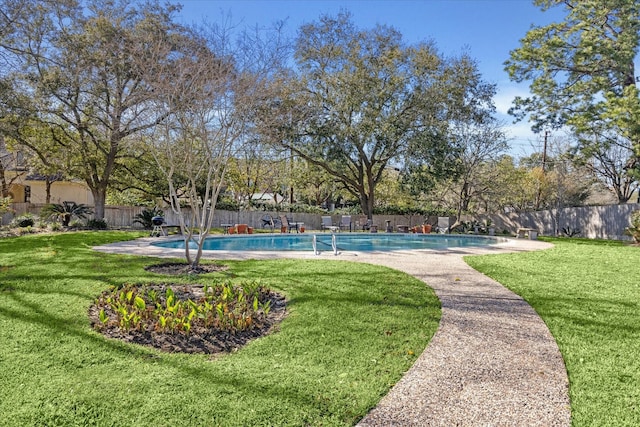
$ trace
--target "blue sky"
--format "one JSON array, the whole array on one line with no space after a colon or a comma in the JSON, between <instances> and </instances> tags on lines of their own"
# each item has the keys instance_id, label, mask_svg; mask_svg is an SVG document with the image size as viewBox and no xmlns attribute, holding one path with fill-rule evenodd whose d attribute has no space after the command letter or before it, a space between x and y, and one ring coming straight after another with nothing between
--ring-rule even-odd
<instances>
[{"instance_id":1,"label":"blue sky","mask_svg":"<svg viewBox=\"0 0 640 427\"><path fill-rule=\"evenodd\" d=\"M444 55L456 55L465 51L478 60L480 70L485 80L498 85L498 93L495 99L500 118L505 124L511 140L511 153L516 156L524 155L542 147L542 137L531 132L529 123L512 124L513 120L506 113L514 96L527 94L527 85L520 85L510 82L503 68L504 61L508 59L510 50L519 47L519 41L533 24L537 26L562 20L565 12L559 7L543 12L529 0L371 0L367 1L313 0L237 0L233 1L211 0L177 0L184 7L178 16L186 23L196 23L204 21L219 22L223 14L230 14L233 22L241 26L268 26L279 20L286 20L286 29L293 37L301 24L313 22L323 13L335 14L344 9L350 11L354 21L361 29L371 28L379 23L392 26L401 32L406 42L413 43L432 39Z\"/></svg>"}]
</instances>

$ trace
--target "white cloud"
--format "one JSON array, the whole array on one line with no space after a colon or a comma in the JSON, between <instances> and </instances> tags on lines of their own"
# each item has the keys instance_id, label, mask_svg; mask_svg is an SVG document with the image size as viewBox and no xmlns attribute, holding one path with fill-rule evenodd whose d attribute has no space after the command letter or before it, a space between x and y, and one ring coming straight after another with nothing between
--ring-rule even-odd
<instances>
[{"instance_id":1,"label":"white cloud","mask_svg":"<svg viewBox=\"0 0 640 427\"><path fill-rule=\"evenodd\" d=\"M497 118L505 124L503 128L508 139L511 148L508 153L515 157L520 157L529 155L533 152L542 150L541 136L534 133L531 129L531 124L526 119L520 122L514 123L514 117L508 114L508 110L512 107L514 98L518 96L523 97L531 96L526 85L520 85L510 82L500 82L497 93L494 97L494 103L496 107Z\"/></svg>"},{"instance_id":2,"label":"white cloud","mask_svg":"<svg viewBox=\"0 0 640 427\"><path fill-rule=\"evenodd\" d=\"M525 98L531 95L527 88L523 85L519 85L512 83L506 83L498 86L497 94L494 97L494 101L497 111L502 114L507 115L509 110L513 105L513 100L518 96Z\"/></svg>"}]
</instances>

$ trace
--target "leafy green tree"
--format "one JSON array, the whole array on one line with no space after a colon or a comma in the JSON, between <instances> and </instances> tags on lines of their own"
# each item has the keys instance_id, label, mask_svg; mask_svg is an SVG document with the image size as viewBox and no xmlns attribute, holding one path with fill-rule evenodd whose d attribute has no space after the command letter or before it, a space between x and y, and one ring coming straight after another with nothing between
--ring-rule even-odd
<instances>
[{"instance_id":1,"label":"leafy green tree","mask_svg":"<svg viewBox=\"0 0 640 427\"><path fill-rule=\"evenodd\" d=\"M520 47L511 52L511 57L505 64L511 78L518 82L531 81L530 90L532 95L526 98L516 97L511 113L519 120L529 115L534 130L564 126L569 126L579 140L578 151L583 151L585 156L606 152L615 145L629 147L624 169L628 172L640 172L640 101L634 64L640 43L640 9L637 0L534 0L535 4L545 9L563 5L568 13L564 21L531 29L522 40Z\"/></svg>"},{"instance_id":2,"label":"leafy green tree","mask_svg":"<svg viewBox=\"0 0 640 427\"><path fill-rule=\"evenodd\" d=\"M294 174L292 178L296 192L299 198L306 203L313 206L321 206L324 204L328 205L340 196L333 177L328 174L325 170L314 165L306 161L302 160L295 163Z\"/></svg>"},{"instance_id":3,"label":"leafy green tree","mask_svg":"<svg viewBox=\"0 0 640 427\"><path fill-rule=\"evenodd\" d=\"M483 198L483 203L488 207L484 210L488 212L495 212L516 211L525 210L533 196L525 193L526 188L524 184L527 178L527 169L521 166L516 165L515 159L508 155L502 155L497 160L495 164L495 175L493 185L495 192L489 196Z\"/></svg>"},{"instance_id":4,"label":"leafy green tree","mask_svg":"<svg viewBox=\"0 0 640 427\"><path fill-rule=\"evenodd\" d=\"M2 215L8 212L12 212L13 211L11 207L12 199L9 197L0 197L0 225L2 221Z\"/></svg>"},{"instance_id":5,"label":"leafy green tree","mask_svg":"<svg viewBox=\"0 0 640 427\"><path fill-rule=\"evenodd\" d=\"M375 203L375 191L389 163L401 163L412 147L425 152L435 144L446 145L446 115L465 92L459 85L467 82L461 66L468 58L444 60L432 44L406 45L400 33L392 28L380 25L370 30L361 30L355 27L348 13L341 13L337 17L323 16L318 21L301 27L295 49L297 72L282 76L270 100L259 114L258 121L262 133L281 146L325 171L359 202L365 215L371 217ZM439 156L433 164L443 160Z\"/></svg>"},{"instance_id":6,"label":"leafy green tree","mask_svg":"<svg viewBox=\"0 0 640 427\"><path fill-rule=\"evenodd\" d=\"M283 196L282 191L287 183L285 170L287 161L267 147L255 141L243 143L235 153L234 158L229 160L226 176L226 191L234 194L237 202L249 206L255 206L252 196L256 195L261 196L267 193L277 193Z\"/></svg>"},{"instance_id":7,"label":"leafy green tree","mask_svg":"<svg viewBox=\"0 0 640 427\"><path fill-rule=\"evenodd\" d=\"M26 114L40 120L44 125L57 130L54 135L65 134L58 142L71 157L69 175L83 179L91 190L94 198L97 218L103 218L106 195L113 174L121 165L121 160L132 138L160 123L166 117L152 106L158 102L157 82L171 77L158 75L159 63L165 64L180 60L175 48L180 37L188 37L184 29L171 21L176 6L160 6L157 2L137 3L128 0L110 2L90 1L80 3L71 0L55 2L1 0L0 26L4 29L0 42L1 56L7 58L7 66L13 66L11 76L13 85L33 97L29 105L23 105Z\"/></svg>"}]
</instances>

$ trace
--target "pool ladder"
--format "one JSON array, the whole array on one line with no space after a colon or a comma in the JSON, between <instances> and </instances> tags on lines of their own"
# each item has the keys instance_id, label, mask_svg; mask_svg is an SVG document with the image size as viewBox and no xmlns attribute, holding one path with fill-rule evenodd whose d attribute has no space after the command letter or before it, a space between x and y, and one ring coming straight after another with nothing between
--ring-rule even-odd
<instances>
[{"instance_id":1,"label":"pool ladder","mask_svg":"<svg viewBox=\"0 0 640 427\"><path fill-rule=\"evenodd\" d=\"M337 247L336 237L335 233L332 233L332 241L331 245L335 256L339 254ZM317 249L317 235L314 234L313 237L312 242L313 250L315 255L319 255L320 253Z\"/></svg>"}]
</instances>

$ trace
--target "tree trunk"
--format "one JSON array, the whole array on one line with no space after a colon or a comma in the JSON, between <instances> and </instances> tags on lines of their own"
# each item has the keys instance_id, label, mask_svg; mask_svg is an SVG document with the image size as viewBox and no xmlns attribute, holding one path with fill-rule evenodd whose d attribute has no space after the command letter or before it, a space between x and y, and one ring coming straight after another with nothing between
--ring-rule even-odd
<instances>
[{"instance_id":1,"label":"tree trunk","mask_svg":"<svg viewBox=\"0 0 640 427\"><path fill-rule=\"evenodd\" d=\"M92 188L91 190L94 200L94 215L96 219L104 219L106 199L106 188Z\"/></svg>"},{"instance_id":2,"label":"tree trunk","mask_svg":"<svg viewBox=\"0 0 640 427\"><path fill-rule=\"evenodd\" d=\"M363 214L367 216L367 219L371 220L373 215L373 198L363 192L360 195L360 202L363 213Z\"/></svg>"},{"instance_id":3,"label":"tree trunk","mask_svg":"<svg viewBox=\"0 0 640 427\"><path fill-rule=\"evenodd\" d=\"M5 174L5 169L3 164L1 160L0 161L0 189L1 193L0 196L4 198L4 197L8 197L9 193L8 188L10 186L8 186Z\"/></svg>"},{"instance_id":4,"label":"tree trunk","mask_svg":"<svg viewBox=\"0 0 640 427\"><path fill-rule=\"evenodd\" d=\"M45 181L45 187L46 191L45 202L46 204L50 204L51 202L51 189L53 182L47 177Z\"/></svg>"}]
</instances>

